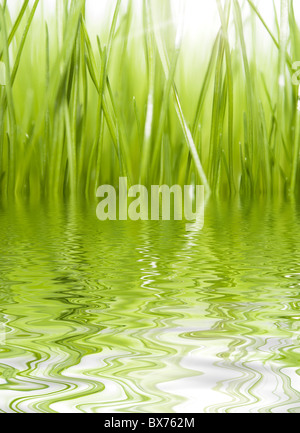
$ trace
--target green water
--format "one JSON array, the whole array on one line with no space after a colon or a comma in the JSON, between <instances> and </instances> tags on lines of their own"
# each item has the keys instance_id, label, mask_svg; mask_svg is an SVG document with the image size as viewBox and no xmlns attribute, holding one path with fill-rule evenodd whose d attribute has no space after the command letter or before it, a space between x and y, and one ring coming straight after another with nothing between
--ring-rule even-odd
<instances>
[{"instance_id":1,"label":"green water","mask_svg":"<svg viewBox=\"0 0 300 433\"><path fill-rule=\"evenodd\" d=\"M287 202L250 202L209 200L205 212L205 224L202 231L187 233L182 222L99 222L96 218L96 206L73 204L58 205L26 204L2 205L0 212L1 261L0 266L0 411L5 412L265 412L300 412L300 354L299 341L300 319L300 207Z\"/></svg>"}]
</instances>

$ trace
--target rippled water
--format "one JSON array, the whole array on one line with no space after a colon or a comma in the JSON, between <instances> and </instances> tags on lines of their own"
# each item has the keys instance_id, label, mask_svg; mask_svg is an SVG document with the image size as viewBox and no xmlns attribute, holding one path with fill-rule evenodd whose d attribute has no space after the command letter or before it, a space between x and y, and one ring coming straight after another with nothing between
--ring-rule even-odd
<instances>
[{"instance_id":1,"label":"rippled water","mask_svg":"<svg viewBox=\"0 0 300 433\"><path fill-rule=\"evenodd\" d=\"M205 224L203 231L187 233L182 222L99 222L96 218L95 205L63 204L50 205L17 203L0 207L1 260L0 265L0 411L5 412L273 412L300 411L300 351L299 342L300 320L300 207L287 202L252 202L210 200L205 211Z\"/></svg>"}]
</instances>

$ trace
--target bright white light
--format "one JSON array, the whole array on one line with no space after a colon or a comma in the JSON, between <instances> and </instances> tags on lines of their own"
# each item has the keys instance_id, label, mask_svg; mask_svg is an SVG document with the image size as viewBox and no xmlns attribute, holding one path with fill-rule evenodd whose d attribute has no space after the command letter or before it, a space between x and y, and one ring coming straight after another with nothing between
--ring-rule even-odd
<instances>
[{"instance_id":1,"label":"bright white light","mask_svg":"<svg viewBox=\"0 0 300 433\"><path fill-rule=\"evenodd\" d=\"M283 74L282 73L279 77L279 85L280 87L284 87L285 85L285 78Z\"/></svg>"},{"instance_id":2,"label":"bright white light","mask_svg":"<svg viewBox=\"0 0 300 433\"><path fill-rule=\"evenodd\" d=\"M174 17L174 22L178 24L184 18L184 32L185 36L189 41L194 40L200 42L203 35L216 34L221 25L215 0L171 0L171 4ZM104 24L109 26L109 21L107 17L112 17L113 12L117 0L86 0L86 10L88 23L94 26L96 31ZM274 11L273 0L265 0L263 1L254 1L267 24L273 29L274 24ZM62 4L67 0L41 0L39 10L39 14L43 9L45 16L55 13L57 1ZM14 20L20 8L23 0L9 0L7 3ZM142 0L133 0L133 8L136 14L140 14L143 2ZM159 12L162 2L161 0L149 0L158 12L154 18L159 20ZM296 18L300 21L300 1L298 0L293 2ZM280 21L280 0L275 0L275 4L278 17ZM122 10L125 11L128 4L128 0L122 0L121 5ZM266 37L266 32L257 19L258 27L258 32L262 31ZM245 2L241 2L247 6L245 9L249 11L249 5ZM163 25L163 23L156 22L154 25ZM33 5L33 0L29 3ZM222 0L223 5L225 0Z\"/></svg>"}]
</instances>

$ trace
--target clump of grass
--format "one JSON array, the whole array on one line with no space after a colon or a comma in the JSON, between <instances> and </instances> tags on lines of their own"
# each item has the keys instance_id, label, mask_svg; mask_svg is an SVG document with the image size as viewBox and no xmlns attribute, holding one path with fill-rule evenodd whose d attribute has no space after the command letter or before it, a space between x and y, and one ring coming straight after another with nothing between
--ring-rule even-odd
<instances>
[{"instance_id":1,"label":"clump of grass","mask_svg":"<svg viewBox=\"0 0 300 433\"><path fill-rule=\"evenodd\" d=\"M296 21L292 0L281 0L280 14L275 8L274 26L270 28L254 2L247 0L242 8L239 0L215 1L219 17L219 31L207 35L206 51L199 40L198 61L194 61L184 40L182 28L174 23L171 0L159 4L159 20L154 1L143 0L141 9L136 12L136 1L115 0L113 13L107 13L106 25L95 38L87 23L85 0L57 1L56 17L44 17L42 12L43 0L24 0L13 21L6 0L0 4L0 56L1 66L0 110L0 197L23 196L46 197L93 196L100 183L118 184L118 176L128 176L129 183L170 184L201 183L214 194L299 194L299 156L300 124L298 89L292 82L293 62L300 59L300 31ZM263 52L254 37L260 25L271 43L270 53ZM251 44L244 33L250 25L253 37Z\"/></svg>"}]
</instances>

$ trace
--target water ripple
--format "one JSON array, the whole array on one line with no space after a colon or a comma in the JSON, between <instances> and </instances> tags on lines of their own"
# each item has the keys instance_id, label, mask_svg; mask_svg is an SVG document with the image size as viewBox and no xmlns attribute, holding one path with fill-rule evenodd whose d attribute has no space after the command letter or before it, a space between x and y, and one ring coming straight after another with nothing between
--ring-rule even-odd
<instances>
[{"instance_id":1,"label":"water ripple","mask_svg":"<svg viewBox=\"0 0 300 433\"><path fill-rule=\"evenodd\" d=\"M95 205L79 204L31 204L19 203L3 207L0 213L1 258L0 269L0 412L290 412L300 412L299 342L300 322L299 308L300 262L299 208L291 203L217 201L209 200L205 214L205 225L203 231L187 233L182 222L101 223L95 218Z\"/></svg>"}]
</instances>

